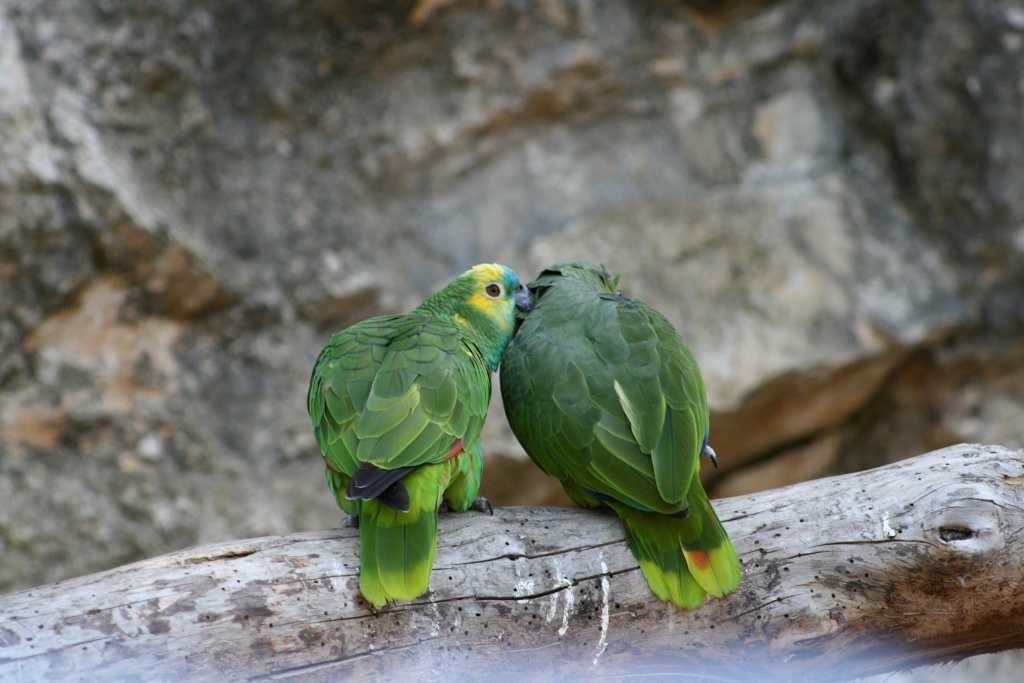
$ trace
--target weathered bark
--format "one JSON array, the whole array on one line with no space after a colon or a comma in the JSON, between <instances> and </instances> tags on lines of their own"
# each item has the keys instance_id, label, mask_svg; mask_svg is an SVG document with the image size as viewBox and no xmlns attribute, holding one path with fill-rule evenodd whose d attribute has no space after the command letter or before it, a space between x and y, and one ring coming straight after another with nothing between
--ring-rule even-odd
<instances>
[{"instance_id":1,"label":"weathered bark","mask_svg":"<svg viewBox=\"0 0 1024 683\"><path fill-rule=\"evenodd\" d=\"M0 597L0 678L212 680L220 677L319 680L422 679L483 680L514 670L519 678L567 680L667 672L717 680L841 680L1024 645L1024 589L1024 452L964 444L873 470L715 502L743 560L745 577L738 592L686 613L653 598L625 545L616 517L573 508L506 508L489 517L478 513L443 514L430 594L374 613L357 594L358 531L338 529L218 544L178 552L101 573Z\"/></svg>"}]
</instances>

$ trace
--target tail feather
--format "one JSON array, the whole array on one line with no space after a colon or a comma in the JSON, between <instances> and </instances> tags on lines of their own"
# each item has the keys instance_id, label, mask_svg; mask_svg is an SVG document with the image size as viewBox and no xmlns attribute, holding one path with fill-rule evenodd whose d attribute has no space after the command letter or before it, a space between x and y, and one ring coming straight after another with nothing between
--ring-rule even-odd
<instances>
[{"instance_id":1,"label":"tail feather","mask_svg":"<svg viewBox=\"0 0 1024 683\"><path fill-rule=\"evenodd\" d=\"M688 494L690 515L683 520L653 512L642 511L619 504L612 504L623 520L628 545L636 558L652 591L661 599L670 601L683 608L693 608L700 605L707 594L720 598L736 589L742 577L739 561L733 546L710 504L702 487L697 483Z\"/></svg>"},{"instance_id":2,"label":"tail feather","mask_svg":"<svg viewBox=\"0 0 1024 683\"><path fill-rule=\"evenodd\" d=\"M701 527L698 534L689 536L685 535L681 537L681 545L689 570L696 580L708 593L717 598L732 592L738 585L742 576L738 556L729 538L702 488L699 484L692 487L688 495L691 511L701 519Z\"/></svg>"},{"instance_id":3,"label":"tail feather","mask_svg":"<svg viewBox=\"0 0 1024 683\"><path fill-rule=\"evenodd\" d=\"M436 548L437 528L437 510L440 494L437 468L442 466L428 465L416 469L405 477L404 481L412 493L410 509L405 512L394 509L378 499L362 501L359 525L360 533L360 591L370 604L380 607L389 601L414 599L427 591Z\"/></svg>"},{"instance_id":4,"label":"tail feather","mask_svg":"<svg viewBox=\"0 0 1024 683\"><path fill-rule=\"evenodd\" d=\"M642 535L638 536L632 532L630 525L624 521L627 542L637 561L651 590L659 599L672 602L683 608L695 608L703 602L706 592L690 573L683 557L676 547L660 548L657 544L643 540Z\"/></svg>"}]
</instances>

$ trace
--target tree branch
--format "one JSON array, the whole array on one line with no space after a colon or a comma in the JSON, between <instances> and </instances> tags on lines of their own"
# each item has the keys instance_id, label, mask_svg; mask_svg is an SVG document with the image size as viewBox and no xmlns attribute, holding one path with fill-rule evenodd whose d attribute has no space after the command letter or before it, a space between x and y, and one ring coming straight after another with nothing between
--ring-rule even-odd
<instances>
[{"instance_id":1,"label":"tree branch","mask_svg":"<svg viewBox=\"0 0 1024 683\"><path fill-rule=\"evenodd\" d=\"M0 678L212 680L222 678L325 680L415 679L484 680L515 670L520 677L569 680L665 673L717 680L843 680L1024 645L1024 569L1024 452L963 444L877 469L714 502L744 564L745 579L736 593L686 613L653 598L625 544L617 517L574 508L505 508L490 517L481 513L443 514L430 594L373 613L357 593L358 530L338 529L218 544L190 549L100 573L0 597Z\"/></svg>"}]
</instances>

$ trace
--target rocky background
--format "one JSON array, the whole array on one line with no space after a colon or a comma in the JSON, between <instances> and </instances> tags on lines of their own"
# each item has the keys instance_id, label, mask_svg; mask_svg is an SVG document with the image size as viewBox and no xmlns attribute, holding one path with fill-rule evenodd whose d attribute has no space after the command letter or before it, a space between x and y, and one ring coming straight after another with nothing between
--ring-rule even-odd
<instances>
[{"instance_id":1,"label":"rocky background","mask_svg":"<svg viewBox=\"0 0 1024 683\"><path fill-rule=\"evenodd\" d=\"M528 279L553 261L574 257L602 261L621 274L624 293L656 304L682 330L703 368L712 409L712 440L723 466L708 477L719 497L878 465L960 441L1024 445L1024 2L921 1L426 0L386 3L315 0L0 0L0 593L90 572L194 544L337 525L341 518L326 487L303 403L312 362L330 332L376 313L407 310L477 261L503 261ZM499 505L565 502L558 487L524 459L495 400L487 430L484 494Z\"/></svg>"}]
</instances>

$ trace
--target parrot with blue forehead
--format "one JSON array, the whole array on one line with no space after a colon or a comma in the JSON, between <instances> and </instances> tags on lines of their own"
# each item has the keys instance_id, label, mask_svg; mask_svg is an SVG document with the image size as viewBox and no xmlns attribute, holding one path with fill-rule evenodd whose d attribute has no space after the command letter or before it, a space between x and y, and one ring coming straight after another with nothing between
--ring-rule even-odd
<instances>
[{"instance_id":1,"label":"parrot with blue forehead","mask_svg":"<svg viewBox=\"0 0 1024 683\"><path fill-rule=\"evenodd\" d=\"M338 504L360 530L360 592L376 608L389 601L414 599L427 591L436 547L438 510L443 503L456 512L491 506L477 497L482 471L481 435L491 394L491 373L497 369L513 333L515 311L529 311L533 297L510 268L497 264L479 264L433 295L411 313L370 318L332 335L314 365L307 398L309 416L326 469L327 482Z\"/></svg>"},{"instance_id":2,"label":"parrot with blue forehead","mask_svg":"<svg viewBox=\"0 0 1024 683\"><path fill-rule=\"evenodd\" d=\"M713 510L699 478L700 455L705 455L717 466L714 452L708 444L709 412L704 385L694 356L675 328L662 314L643 302L620 295L618 280L601 265L572 260L546 268L528 287L536 299L531 312L523 316L501 365L500 386L505 412L513 432L529 456L547 473L559 479L570 498L583 508L611 507L622 520L627 542L655 596L686 609L700 605L708 594L720 598L736 589L742 577L739 560L726 531Z\"/></svg>"}]
</instances>

